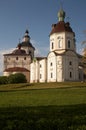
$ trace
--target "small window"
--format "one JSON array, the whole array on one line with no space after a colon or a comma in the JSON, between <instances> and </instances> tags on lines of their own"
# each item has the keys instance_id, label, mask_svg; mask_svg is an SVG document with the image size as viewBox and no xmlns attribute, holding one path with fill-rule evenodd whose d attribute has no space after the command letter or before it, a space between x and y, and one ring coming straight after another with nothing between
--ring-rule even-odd
<instances>
[{"instance_id":1,"label":"small window","mask_svg":"<svg viewBox=\"0 0 86 130\"><path fill-rule=\"evenodd\" d=\"M51 73L51 78L53 78L53 73Z\"/></svg>"},{"instance_id":2,"label":"small window","mask_svg":"<svg viewBox=\"0 0 86 130\"><path fill-rule=\"evenodd\" d=\"M70 60L69 65L72 65L72 62Z\"/></svg>"},{"instance_id":3,"label":"small window","mask_svg":"<svg viewBox=\"0 0 86 130\"><path fill-rule=\"evenodd\" d=\"M31 51L29 51L29 55L31 55Z\"/></svg>"},{"instance_id":4,"label":"small window","mask_svg":"<svg viewBox=\"0 0 86 130\"><path fill-rule=\"evenodd\" d=\"M62 48L62 43L60 39L58 42L58 48Z\"/></svg>"},{"instance_id":5,"label":"small window","mask_svg":"<svg viewBox=\"0 0 86 130\"><path fill-rule=\"evenodd\" d=\"M54 43L52 41L52 50L54 47Z\"/></svg>"},{"instance_id":6,"label":"small window","mask_svg":"<svg viewBox=\"0 0 86 130\"><path fill-rule=\"evenodd\" d=\"M18 60L18 57L16 57L16 60Z\"/></svg>"},{"instance_id":7,"label":"small window","mask_svg":"<svg viewBox=\"0 0 86 130\"><path fill-rule=\"evenodd\" d=\"M51 66L54 64L51 62L50 65Z\"/></svg>"},{"instance_id":8,"label":"small window","mask_svg":"<svg viewBox=\"0 0 86 130\"><path fill-rule=\"evenodd\" d=\"M41 63L40 65L40 69L42 67Z\"/></svg>"},{"instance_id":9,"label":"small window","mask_svg":"<svg viewBox=\"0 0 86 130\"><path fill-rule=\"evenodd\" d=\"M26 57L24 57L24 60L26 60Z\"/></svg>"},{"instance_id":10,"label":"small window","mask_svg":"<svg viewBox=\"0 0 86 130\"><path fill-rule=\"evenodd\" d=\"M68 48L70 48L70 40L68 40Z\"/></svg>"},{"instance_id":11,"label":"small window","mask_svg":"<svg viewBox=\"0 0 86 130\"><path fill-rule=\"evenodd\" d=\"M70 72L70 78L72 78L72 72Z\"/></svg>"},{"instance_id":12,"label":"small window","mask_svg":"<svg viewBox=\"0 0 86 130\"><path fill-rule=\"evenodd\" d=\"M40 80L42 78L42 74L40 74Z\"/></svg>"}]
</instances>

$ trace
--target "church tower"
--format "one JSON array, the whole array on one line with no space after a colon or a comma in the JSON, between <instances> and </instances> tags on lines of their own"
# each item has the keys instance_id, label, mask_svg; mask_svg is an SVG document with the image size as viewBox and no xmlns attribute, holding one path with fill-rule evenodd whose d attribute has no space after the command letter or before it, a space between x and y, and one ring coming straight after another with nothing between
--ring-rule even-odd
<instances>
[{"instance_id":1,"label":"church tower","mask_svg":"<svg viewBox=\"0 0 86 130\"><path fill-rule=\"evenodd\" d=\"M68 22L63 21L65 20L66 13L62 10L64 9L60 9L58 13L58 23L54 24L52 24L52 29L50 33L50 52L53 51L58 52L56 53L61 53L67 51L65 50L69 50L76 51L75 40L75 34L70 26L70 23Z\"/></svg>"},{"instance_id":2,"label":"church tower","mask_svg":"<svg viewBox=\"0 0 86 130\"><path fill-rule=\"evenodd\" d=\"M34 54L35 49L30 41L29 31L27 30L26 29L25 34L23 38L21 43L18 43L22 46L20 47L26 51L26 54L30 55L33 60Z\"/></svg>"},{"instance_id":3,"label":"church tower","mask_svg":"<svg viewBox=\"0 0 86 130\"><path fill-rule=\"evenodd\" d=\"M52 28L50 34L50 53L48 54L47 61L47 71L48 69L47 76L47 81L50 82L56 82L73 81L78 81L79 79L79 66L78 68L79 61L78 56L76 52L75 35L75 34L72 29L69 22L65 22L65 18L66 14L64 10L61 8L58 12L58 22L56 24L52 24Z\"/></svg>"}]
</instances>

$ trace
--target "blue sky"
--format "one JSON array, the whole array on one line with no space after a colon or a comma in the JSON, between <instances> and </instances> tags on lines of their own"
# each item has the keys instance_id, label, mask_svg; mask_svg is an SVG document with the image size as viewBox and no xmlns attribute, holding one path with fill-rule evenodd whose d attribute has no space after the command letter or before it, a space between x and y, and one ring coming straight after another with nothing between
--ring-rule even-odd
<instances>
[{"instance_id":1,"label":"blue sky","mask_svg":"<svg viewBox=\"0 0 86 130\"><path fill-rule=\"evenodd\" d=\"M81 41L85 40L85 36L83 33L84 30L86 30L86 0L45 0L0 0L0 53L9 51L11 48L15 48L21 38L21 41L26 29L28 29L30 34L30 36L34 46L36 47L41 55L47 55L49 46L49 34L51 30L51 25L58 22L57 15L58 10L59 12L60 6L60 1L62 1L63 5L63 8L66 13L66 17L69 17L69 19L66 18L65 21L67 21L67 19L70 23L72 28L76 35L76 39L77 47L78 52L80 52L81 46Z\"/></svg>"}]
</instances>

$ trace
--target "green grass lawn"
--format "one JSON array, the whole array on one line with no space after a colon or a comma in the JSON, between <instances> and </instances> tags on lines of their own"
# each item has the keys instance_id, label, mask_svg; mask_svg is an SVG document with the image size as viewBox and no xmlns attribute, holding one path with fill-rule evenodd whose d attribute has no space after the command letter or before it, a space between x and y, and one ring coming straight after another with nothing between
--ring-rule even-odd
<instances>
[{"instance_id":1,"label":"green grass lawn","mask_svg":"<svg viewBox=\"0 0 86 130\"><path fill-rule=\"evenodd\" d=\"M74 83L52 83L26 84L17 84L0 86L0 130L86 130L86 83L81 83L75 82L77 83L72 82Z\"/></svg>"}]
</instances>

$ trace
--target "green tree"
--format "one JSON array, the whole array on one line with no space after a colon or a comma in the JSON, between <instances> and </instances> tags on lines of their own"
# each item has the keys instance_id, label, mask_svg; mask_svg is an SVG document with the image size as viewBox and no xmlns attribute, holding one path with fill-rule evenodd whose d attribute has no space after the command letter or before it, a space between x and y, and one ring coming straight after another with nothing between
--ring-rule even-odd
<instances>
[{"instance_id":1,"label":"green tree","mask_svg":"<svg viewBox=\"0 0 86 130\"><path fill-rule=\"evenodd\" d=\"M24 74L20 73L15 73L17 74L11 74L8 78L9 81L7 82L12 83L26 83L27 82L26 77Z\"/></svg>"}]
</instances>

